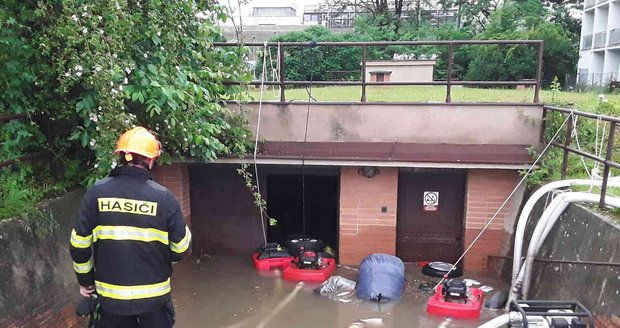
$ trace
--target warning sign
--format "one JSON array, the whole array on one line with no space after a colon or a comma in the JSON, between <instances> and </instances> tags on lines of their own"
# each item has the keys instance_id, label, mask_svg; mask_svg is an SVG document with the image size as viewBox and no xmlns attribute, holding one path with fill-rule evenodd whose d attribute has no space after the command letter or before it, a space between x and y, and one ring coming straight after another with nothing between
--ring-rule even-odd
<instances>
[{"instance_id":1,"label":"warning sign","mask_svg":"<svg viewBox=\"0 0 620 328\"><path fill-rule=\"evenodd\" d=\"M425 211L436 211L438 207L439 203L439 192L433 191L425 191L424 193L424 197L423 202Z\"/></svg>"}]
</instances>

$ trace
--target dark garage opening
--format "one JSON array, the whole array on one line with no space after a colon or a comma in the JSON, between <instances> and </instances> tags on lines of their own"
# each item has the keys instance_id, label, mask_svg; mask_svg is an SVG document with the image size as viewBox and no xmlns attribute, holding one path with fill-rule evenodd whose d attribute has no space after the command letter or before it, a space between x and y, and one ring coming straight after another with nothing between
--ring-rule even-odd
<instances>
[{"instance_id":1,"label":"dark garage opening","mask_svg":"<svg viewBox=\"0 0 620 328\"><path fill-rule=\"evenodd\" d=\"M303 233L314 238L322 239L325 244L333 248L337 252L338 245L339 179L338 175L307 175L303 176L299 174L268 174L267 179L267 211L269 216L277 220L277 225L268 227L268 241L283 243L289 235ZM304 206L303 201L305 193L305 225L304 222Z\"/></svg>"}]
</instances>

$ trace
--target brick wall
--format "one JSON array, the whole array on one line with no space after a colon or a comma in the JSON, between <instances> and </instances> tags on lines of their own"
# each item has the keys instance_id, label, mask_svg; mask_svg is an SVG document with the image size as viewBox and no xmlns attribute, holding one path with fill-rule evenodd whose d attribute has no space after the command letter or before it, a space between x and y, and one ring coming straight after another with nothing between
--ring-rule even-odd
<instances>
[{"instance_id":1,"label":"brick wall","mask_svg":"<svg viewBox=\"0 0 620 328\"><path fill-rule=\"evenodd\" d=\"M359 174L357 167L342 167L340 180L340 198L339 257L340 263L347 265L358 265L363 258L373 253L380 253L395 254L396 236L397 195L398 187L398 168L380 168L380 173L372 178L366 178ZM382 214L382 207L387 206L387 212Z\"/></svg>"},{"instance_id":2,"label":"brick wall","mask_svg":"<svg viewBox=\"0 0 620 328\"><path fill-rule=\"evenodd\" d=\"M515 187L519 180L518 172L509 170L468 170L466 198L465 249L469 246L482 229L488 222ZM464 258L465 269L471 271L487 271L487 255L500 255L505 238L504 227L507 221L513 221L518 209L518 201L522 198L513 196L500 212L485 232Z\"/></svg>"},{"instance_id":3,"label":"brick wall","mask_svg":"<svg viewBox=\"0 0 620 328\"><path fill-rule=\"evenodd\" d=\"M189 227L191 227L190 189L189 172L188 165L176 163L172 165L165 165L156 167L153 171L154 180L171 191L179 202L182 210L183 216Z\"/></svg>"}]
</instances>

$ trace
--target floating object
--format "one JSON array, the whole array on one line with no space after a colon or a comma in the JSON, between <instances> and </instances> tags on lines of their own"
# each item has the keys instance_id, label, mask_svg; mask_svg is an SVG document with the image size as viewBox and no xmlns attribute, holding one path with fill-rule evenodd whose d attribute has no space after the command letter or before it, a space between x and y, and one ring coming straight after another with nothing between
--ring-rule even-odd
<instances>
[{"instance_id":1,"label":"floating object","mask_svg":"<svg viewBox=\"0 0 620 328\"><path fill-rule=\"evenodd\" d=\"M436 262L431 262L424 266L422 270L422 273L428 276L437 277L443 278L447 273L449 278L453 278L462 276L463 272L460 268L456 267L451 272L450 270L453 266L453 264L444 262L434 261Z\"/></svg>"},{"instance_id":2,"label":"floating object","mask_svg":"<svg viewBox=\"0 0 620 328\"><path fill-rule=\"evenodd\" d=\"M283 271L283 279L294 281L317 282L321 283L328 279L332 275L336 268L336 260L332 258L319 258L316 268L308 267L301 268L299 265L299 257L295 257Z\"/></svg>"},{"instance_id":3,"label":"floating object","mask_svg":"<svg viewBox=\"0 0 620 328\"><path fill-rule=\"evenodd\" d=\"M435 293L429 300L427 304L427 313L454 318L479 318L483 299L483 292L476 288L467 287L465 282L461 279L449 279L437 287Z\"/></svg>"},{"instance_id":4,"label":"floating object","mask_svg":"<svg viewBox=\"0 0 620 328\"><path fill-rule=\"evenodd\" d=\"M344 297L349 296L354 291L356 286L356 282L352 280L345 278L341 276L331 276L319 287L314 292L322 296L326 296L333 300L340 300Z\"/></svg>"},{"instance_id":5,"label":"floating object","mask_svg":"<svg viewBox=\"0 0 620 328\"><path fill-rule=\"evenodd\" d=\"M479 287L479 289L486 293L487 293L493 290L493 288L489 286L484 285L484 286Z\"/></svg>"},{"instance_id":6,"label":"floating object","mask_svg":"<svg viewBox=\"0 0 620 328\"><path fill-rule=\"evenodd\" d=\"M475 286L482 284L478 281L473 279L463 279L467 285L468 287L472 287L470 286L477 285Z\"/></svg>"},{"instance_id":7,"label":"floating object","mask_svg":"<svg viewBox=\"0 0 620 328\"><path fill-rule=\"evenodd\" d=\"M359 283L358 281L357 294L358 298L365 300L380 301L384 300L388 301L400 299L404 286L404 263L397 257L386 254L372 254L364 259L360 264Z\"/></svg>"},{"instance_id":8,"label":"floating object","mask_svg":"<svg viewBox=\"0 0 620 328\"><path fill-rule=\"evenodd\" d=\"M260 251L253 254L252 258L255 268L258 270L264 271L276 269L283 269L287 267L291 262L293 260L293 256L291 256L286 248L282 247L276 243L269 243L262 247Z\"/></svg>"}]
</instances>

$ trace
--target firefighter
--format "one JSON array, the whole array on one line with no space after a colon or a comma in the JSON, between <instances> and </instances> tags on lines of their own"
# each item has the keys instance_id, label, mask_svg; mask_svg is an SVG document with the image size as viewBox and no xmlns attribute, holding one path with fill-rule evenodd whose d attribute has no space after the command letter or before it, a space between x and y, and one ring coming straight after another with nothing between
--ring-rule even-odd
<instances>
[{"instance_id":1,"label":"firefighter","mask_svg":"<svg viewBox=\"0 0 620 328\"><path fill-rule=\"evenodd\" d=\"M190 250L191 234L183 219L179 204L170 191L153 181L150 171L161 152L159 141L144 127L136 127L126 132L119 138L115 152L121 156L122 165L114 169L107 178L98 181L85 193L70 239L70 251L80 288L80 294L85 297L98 296L102 312L97 326L102 328L129 327L168 328L174 326L174 313L170 293L170 279L173 263L180 261Z\"/></svg>"}]
</instances>

